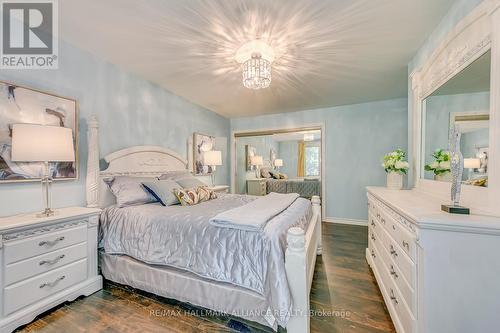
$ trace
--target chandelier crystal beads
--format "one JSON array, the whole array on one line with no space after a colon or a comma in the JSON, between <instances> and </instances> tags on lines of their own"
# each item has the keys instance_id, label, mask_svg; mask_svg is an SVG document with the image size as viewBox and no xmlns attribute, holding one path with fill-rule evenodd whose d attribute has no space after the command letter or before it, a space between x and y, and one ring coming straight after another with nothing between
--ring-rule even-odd
<instances>
[{"instance_id":1,"label":"chandelier crystal beads","mask_svg":"<svg viewBox=\"0 0 500 333\"><path fill-rule=\"evenodd\" d=\"M269 87L271 83L271 63L263 58L260 54L253 54L252 58L243 63L242 68L243 84L246 88L253 89L261 89Z\"/></svg>"},{"instance_id":2,"label":"chandelier crystal beads","mask_svg":"<svg viewBox=\"0 0 500 333\"><path fill-rule=\"evenodd\" d=\"M242 74L242 80L244 87L255 90L269 87L271 83L272 62L274 61L274 50L267 44L260 40L255 40L248 42L241 46L236 53L235 58L236 61L241 64Z\"/></svg>"}]
</instances>

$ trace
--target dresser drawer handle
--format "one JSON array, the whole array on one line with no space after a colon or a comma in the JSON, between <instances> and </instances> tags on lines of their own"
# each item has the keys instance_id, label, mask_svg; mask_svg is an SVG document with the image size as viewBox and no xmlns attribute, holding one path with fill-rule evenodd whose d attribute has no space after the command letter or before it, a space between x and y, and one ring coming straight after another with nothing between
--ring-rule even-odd
<instances>
[{"instance_id":1,"label":"dresser drawer handle","mask_svg":"<svg viewBox=\"0 0 500 333\"><path fill-rule=\"evenodd\" d=\"M393 302L394 301L395 304L398 304L398 301L394 294L394 293L393 289L390 289L390 298Z\"/></svg>"},{"instance_id":2,"label":"dresser drawer handle","mask_svg":"<svg viewBox=\"0 0 500 333\"><path fill-rule=\"evenodd\" d=\"M390 268L390 274L394 276L394 278L398 278L398 275L394 269L393 265L391 263Z\"/></svg>"},{"instance_id":3,"label":"dresser drawer handle","mask_svg":"<svg viewBox=\"0 0 500 333\"><path fill-rule=\"evenodd\" d=\"M47 282L40 285L41 290L42 289L46 287L52 287L56 285L59 282L65 279L65 275L63 275L61 276L52 282Z\"/></svg>"},{"instance_id":4,"label":"dresser drawer handle","mask_svg":"<svg viewBox=\"0 0 500 333\"><path fill-rule=\"evenodd\" d=\"M384 225L386 222L384 218L382 218L381 221Z\"/></svg>"},{"instance_id":5,"label":"dresser drawer handle","mask_svg":"<svg viewBox=\"0 0 500 333\"><path fill-rule=\"evenodd\" d=\"M60 237L52 241L43 241L39 242L39 246L43 246L47 245L47 246L51 247L55 245L59 242L64 240L66 238L63 236Z\"/></svg>"},{"instance_id":6,"label":"dresser drawer handle","mask_svg":"<svg viewBox=\"0 0 500 333\"><path fill-rule=\"evenodd\" d=\"M390 254L394 256L395 257L399 256L398 255L396 251L393 246L394 245L390 245Z\"/></svg>"},{"instance_id":7,"label":"dresser drawer handle","mask_svg":"<svg viewBox=\"0 0 500 333\"><path fill-rule=\"evenodd\" d=\"M402 243L404 248L405 246L409 251L409 243L403 240Z\"/></svg>"},{"instance_id":8,"label":"dresser drawer handle","mask_svg":"<svg viewBox=\"0 0 500 333\"><path fill-rule=\"evenodd\" d=\"M381 217L379 213L376 214L377 218L380 218Z\"/></svg>"},{"instance_id":9,"label":"dresser drawer handle","mask_svg":"<svg viewBox=\"0 0 500 333\"><path fill-rule=\"evenodd\" d=\"M375 224L373 220L372 219L371 224L374 228L375 226Z\"/></svg>"},{"instance_id":10,"label":"dresser drawer handle","mask_svg":"<svg viewBox=\"0 0 500 333\"><path fill-rule=\"evenodd\" d=\"M395 225L392 225L393 230L397 230L396 229Z\"/></svg>"},{"instance_id":11,"label":"dresser drawer handle","mask_svg":"<svg viewBox=\"0 0 500 333\"><path fill-rule=\"evenodd\" d=\"M373 233L371 235L371 239L374 241L376 241L376 239Z\"/></svg>"},{"instance_id":12,"label":"dresser drawer handle","mask_svg":"<svg viewBox=\"0 0 500 333\"><path fill-rule=\"evenodd\" d=\"M374 258L376 258L376 256L374 251L372 248L371 252L371 256Z\"/></svg>"},{"instance_id":13,"label":"dresser drawer handle","mask_svg":"<svg viewBox=\"0 0 500 333\"><path fill-rule=\"evenodd\" d=\"M39 262L39 264L40 266L45 265L53 265L55 264L64 258L66 256L63 254L59 256L52 260L43 260Z\"/></svg>"}]
</instances>

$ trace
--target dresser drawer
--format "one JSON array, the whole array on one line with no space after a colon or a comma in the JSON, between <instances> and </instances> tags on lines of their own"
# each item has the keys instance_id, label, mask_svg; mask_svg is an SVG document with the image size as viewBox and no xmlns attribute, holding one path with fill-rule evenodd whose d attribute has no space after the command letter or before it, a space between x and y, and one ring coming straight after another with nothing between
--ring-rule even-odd
<instances>
[{"instance_id":1,"label":"dresser drawer","mask_svg":"<svg viewBox=\"0 0 500 333\"><path fill-rule=\"evenodd\" d=\"M391 236L398 244L409 257L414 261L416 260L416 243L415 236L408 231L398 222L394 219L387 213L383 213L382 215L385 221L385 228Z\"/></svg>"},{"instance_id":2,"label":"dresser drawer","mask_svg":"<svg viewBox=\"0 0 500 333\"><path fill-rule=\"evenodd\" d=\"M398 244L392 237L385 228L379 228L375 236L380 239L380 243L382 244L392 260L398 268L410 286L414 287L416 279L416 267L414 262ZM379 223L379 227L383 225Z\"/></svg>"},{"instance_id":3,"label":"dresser drawer","mask_svg":"<svg viewBox=\"0 0 500 333\"><path fill-rule=\"evenodd\" d=\"M415 314L416 312L416 296L414 291L415 287L409 283L402 272L401 268L397 264L393 259L390 254L387 250L386 247L379 243L376 246L376 250L378 253L385 266L386 271L387 275L393 282L397 286L407 305L411 312ZM383 232L383 230L379 230L379 232Z\"/></svg>"},{"instance_id":4,"label":"dresser drawer","mask_svg":"<svg viewBox=\"0 0 500 333\"><path fill-rule=\"evenodd\" d=\"M383 249L381 249L379 245L373 244L375 259L373 260L376 272L378 273L377 282L380 288L387 306L391 315L391 317L398 331L398 333L413 332L413 328L415 320L410 311L399 290L391 277L389 268L387 267L382 254Z\"/></svg>"},{"instance_id":5,"label":"dresser drawer","mask_svg":"<svg viewBox=\"0 0 500 333\"><path fill-rule=\"evenodd\" d=\"M23 239L6 242L5 245L4 252L5 264L8 264L50 252L72 245L86 241L87 237L87 226L85 225L75 227L43 234L36 236Z\"/></svg>"},{"instance_id":6,"label":"dresser drawer","mask_svg":"<svg viewBox=\"0 0 500 333\"><path fill-rule=\"evenodd\" d=\"M4 289L4 315L8 315L28 305L50 296L82 281L87 278L87 260L83 259L43 274L12 285Z\"/></svg>"},{"instance_id":7,"label":"dresser drawer","mask_svg":"<svg viewBox=\"0 0 500 333\"><path fill-rule=\"evenodd\" d=\"M87 257L87 242L77 244L41 255L7 265L5 269L5 285L9 285L23 280L30 277L41 274L83 258Z\"/></svg>"}]
</instances>

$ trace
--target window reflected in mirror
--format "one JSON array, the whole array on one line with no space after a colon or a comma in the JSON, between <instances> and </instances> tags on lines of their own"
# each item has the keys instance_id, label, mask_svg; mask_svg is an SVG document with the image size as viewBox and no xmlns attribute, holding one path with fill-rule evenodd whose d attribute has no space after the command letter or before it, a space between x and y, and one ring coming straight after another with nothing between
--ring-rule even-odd
<instances>
[{"instance_id":1,"label":"window reflected in mirror","mask_svg":"<svg viewBox=\"0 0 500 333\"><path fill-rule=\"evenodd\" d=\"M450 130L455 124L461 133L460 149L464 159L464 170L462 179L464 184L479 186L488 186L488 178L489 129L490 89L490 76L491 52L488 51L440 87L422 102L422 168L421 172L422 178L440 181L451 181L449 154L449 138Z\"/></svg>"}]
</instances>

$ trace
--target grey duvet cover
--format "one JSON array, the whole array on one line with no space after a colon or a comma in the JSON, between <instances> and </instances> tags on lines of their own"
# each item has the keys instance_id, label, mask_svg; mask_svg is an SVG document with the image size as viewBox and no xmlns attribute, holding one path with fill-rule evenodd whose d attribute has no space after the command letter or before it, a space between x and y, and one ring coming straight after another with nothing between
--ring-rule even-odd
<instances>
[{"instance_id":1,"label":"grey duvet cover","mask_svg":"<svg viewBox=\"0 0 500 333\"><path fill-rule=\"evenodd\" d=\"M108 254L124 254L150 264L171 266L189 271L202 277L232 284L252 290L267 298L274 316L283 327L288 320L291 307L291 298L286 277L284 255L286 247L286 231L293 226L306 227L312 213L310 201L299 198L284 211L269 221L262 232L248 231L213 226L209 224L209 219L226 210L241 206L257 198L243 195L221 194L220 198L192 206L171 206L165 207L158 204L149 204L119 208L113 206L102 210L100 222L100 245Z\"/></svg>"}]
</instances>

